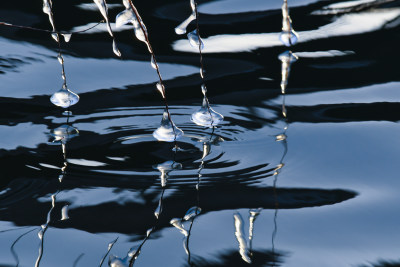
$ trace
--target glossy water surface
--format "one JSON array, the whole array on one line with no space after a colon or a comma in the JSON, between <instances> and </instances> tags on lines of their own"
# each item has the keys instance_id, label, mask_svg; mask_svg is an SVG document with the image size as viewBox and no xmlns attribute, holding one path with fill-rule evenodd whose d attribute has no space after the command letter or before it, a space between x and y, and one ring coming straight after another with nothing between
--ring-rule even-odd
<instances>
[{"instance_id":1,"label":"glossy water surface","mask_svg":"<svg viewBox=\"0 0 400 267\"><path fill-rule=\"evenodd\" d=\"M176 142L159 142L153 136L163 116L164 103L156 86L158 80L146 44L137 40L130 25L115 28L115 16L125 9L121 2L109 1L110 26L122 57L115 56L106 23L86 32L70 36L72 41L61 43L68 85L81 98L68 117L49 98L62 87L61 68L57 60L58 48L49 33L0 26L0 168L0 266L163 266L282 266L286 267L400 266L400 206L399 153L400 87L398 62L400 38L400 1L288 0L292 24L299 36L296 45L288 48L278 40L282 29L281 1L249 1L227 0L198 2L200 32L204 44L203 55L207 95L213 109L224 116L216 128L198 126L190 117L203 106L198 48L191 46L185 35L177 35L174 29L192 14L190 0L134 2L146 26L165 84L166 93L173 121L185 134ZM65 32L84 29L103 19L94 2L53 1L54 27ZM3 1L0 5L0 21L52 30L40 1L18 1ZM188 33L196 29L193 21L187 28Z\"/></svg>"}]
</instances>

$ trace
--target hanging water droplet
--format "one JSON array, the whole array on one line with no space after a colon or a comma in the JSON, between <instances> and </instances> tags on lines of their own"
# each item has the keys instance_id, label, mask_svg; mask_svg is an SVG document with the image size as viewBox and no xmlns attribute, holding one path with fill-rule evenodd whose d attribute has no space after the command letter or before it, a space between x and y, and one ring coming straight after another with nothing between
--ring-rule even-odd
<instances>
[{"instance_id":1,"label":"hanging water droplet","mask_svg":"<svg viewBox=\"0 0 400 267\"><path fill-rule=\"evenodd\" d=\"M199 214L201 213L201 208L196 206L191 208L186 212L186 213L183 219L186 221L187 221L195 217Z\"/></svg>"},{"instance_id":2,"label":"hanging water droplet","mask_svg":"<svg viewBox=\"0 0 400 267\"><path fill-rule=\"evenodd\" d=\"M200 68L200 75L203 80L204 78L204 72L203 68Z\"/></svg>"},{"instance_id":3,"label":"hanging water droplet","mask_svg":"<svg viewBox=\"0 0 400 267\"><path fill-rule=\"evenodd\" d=\"M204 142L203 145L203 153L202 160L207 156L208 156L211 150L211 146L209 142Z\"/></svg>"},{"instance_id":4,"label":"hanging water droplet","mask_svg":"<svg viewBox=\"0 0 400 267\"><path fill-rule=\"evenodd\" d=\"M64 64L64 60L62 55L60 53L57 57L58 60L61 65L63 65Z\"/></svg>"},{"instance_id":5,"label":"hanging water droplet","mask_svg":"<svg viewBox=\"0 0 400 267\"><path fill-rule=\"evenodd\" d=\"M63 72L61 76L64 81L66 81L66 76L64 72Z\"/></svg>"},{"instance_id":6,"label":"hanging water droplet","mask_svg":"<svg viewBox=\"0 0 400 267\"><path fill-rule=\"evenodd\" d=\"M210 107L209 106L207 102L208 102L206 97L204 97L203 100L202 106L199 110L192 114L191 119L195 124L202 126L208 127L212 127L217 125L221 122L223 121L224 117L219 113L215 111Z\"/></svg>"},{"instance_id":7,"label":"hanging water droplet","mask_svg":"<svg viewBox=\"0 0 400 267\"><path fill-rule=\"evenodd\" d=\"M276 141L282 141L286 140L287 136L284 134L280 134L276 136Z\"/></svg>"},{"instance_id":8,"label":"hanging water droplet","mask_svg":"<svg viewBox=\"0 0 400 267\"><path fill-rule=\"evenodd\" d=\"M159 83L156 84L157 89L161 94L164 99L165 97L165 88L163 84Z\"/></svg>"},{"instance_id":9,"label":"hanging water droplet","mask_svg":"<svg viewBox=\"0 0 400 267\"><path fill-rule=\"evenodd\" d=\"M151 57L151 64L152 68L157 70L158 68L158 66L153 55Z\"/></svg>"},{"instance_id":10,"label":"hanging water droplet","mask_svg":"<svg viewBox=\"0 0 400 267\"><path fill-rule=\"evenodd\" d=\"M114 54L118 56L119 57L121 57L121 53L118 48L115 40L114 39L112 45Z\"/></svg>"},{"instance_id":11,"label":"hanging water droplet","mask_svg":"<svg viewBox=\"0 0 400 267\"><path fill-rule=\"evenodd\" d=\"M174 123L170 121L167 111L164 111L163 116L160 127L156 129L153 133L154 139L155 137L158 141L162 141L171 142L176 141L184 135L183 131L177 127L176 127Z\"/></svg>"},{"instance_id":12,"label":"hanging water droplet","mask_svg":"<svg viewBox=\"0 0 400 267\"><path fill-rule=\"evenodd\" d=\"M151 228L147 230L146 233L146 237L149 237L151 233L153 230L153 228Z\"/></svg>"},{"instance_id":13,"label":"hanging water droplet","mask_svg":"<svg viewBox=\"0 0 400 267\"><path fill-rule=\"evenodd\" d=\"M157 207L155 211L154 212L155 217L158 219L160 214L161 214L162 210L162 200L160 199Z\"/></svg>"},{"instance_id":14,"label":"hanging water droplet","mask_svg":"<svg viewBox=\"0 0 400 267\"><path fill-rule=\"evenodd\" d=\"M63 34L62 34L64 38L64 41L67 43L71 40L72 34L68 33L69 34L65 33Z\"/></svg>"},{"instance_id":15,"label":"hanging water droplet","mask_svg":"<svg viewBox=\"0 0 400 267\"><path fill-rule=\"evenodd\" d=\"M202 84L201 87L203 95L206 96L207 90L206 86L204 85L206 84Z\"/></svg>"},{"instance_id":16,"label":"hanging water droplet","mask_svg":"<svg viewBox=\"0 0 400 267\"><path fill-rule=\"evenodd\" d=\"M67 108L71 106L76 104L79 100L79 96L68 89L66 88L62 88L51 96L50 100L54 105L59 106L63 108Z\"/></svg>"},{"instance_id":17,"label":"hanging water droplet","mask_svg":"<svg viewBox=\"0 0 400 267\"><path fill-rule=\"evenodd\" d=\"M68 205L66 205L62 208L61 213L61 218L62 216L61 220L65 220L69 219L68 212Z\"/></svg>"},{"instance_id":18,"label":"hanging water droplet","mask_svg":"<svg viewBox=\"0 0 400 267\"><path fill-rule=\"evenodd\" d=\"M196 19L196 15L194 11L191 15L175 28L175 30L176 34L181 35L186 33L188 25L194 20Z\"/></svg>"},{"instance_id":19,"label":"hanging water droplet","mask_svg":"<svg viewBox=\"0 0 400 267\"><path fill-rule=\"evenodd\" d=\"M116 16L116 20L115 23L117 28L118 28L124 25L129 23L133 23L134 18L134 14L132 10L131 9L127 9L121 12Z\"/></svg>"},{"instance_id":20,"label":"hanging water droplet","mask_svg":"<svg viewBox=\"0 0 400 267\"><path fill-rule=\"evenodd\" d=\"M195 47L199 49L203 50L204 46L204 44L201 38L198 36L197 29L187 34L187 36L192 47Z\"/></svg>"},{"instance_id":21,"label":"hanging water droplet","mask_svg":"<svg viewBox=\"0 0 400 267\"><path fill-rule=\"evenodd\" d=\"M298 40L298 34L293 30L289 31L282 31L279 36L280 41L286 46L288 47L296 44Z\"/></svg>"},{"instance_id":22,"label":"hanging water droplet","mask_svg":"<svg viewBox=\"0 0 400 267\"><path fill-rule=\"evenodd\" d=\"M51 35L53 39L57 42L59 42L59 37L58 33L52 33Z\"/></svg>"}]
</instances>

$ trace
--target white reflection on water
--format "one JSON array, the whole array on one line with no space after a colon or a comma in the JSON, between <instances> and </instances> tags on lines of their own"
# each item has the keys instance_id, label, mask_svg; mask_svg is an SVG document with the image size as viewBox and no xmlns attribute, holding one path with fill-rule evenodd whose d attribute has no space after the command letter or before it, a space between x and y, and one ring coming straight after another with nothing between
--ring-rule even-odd
<instances>
[{"instance_id":1,"label":"white reflection on water","mask_svg":"<svg viewBox=\"0 0 400 267\"><path fill-rule=\"evenodd\" d=\"M339 16L330 23L315 30L297 32L301 37L298 42L308 42L314 40L329 38L333 37L353 35L358 34L375 31L381 29L384 25L400 16L400 8L392 8L388 9L381 9L372 11ZM239 52L244 52L267 47L282 46L279 37L279 32L274 33L246 34L228 34L212 36L207 38L202 38L206 45L202 53L213 53L224 52L228 53ZM179 51L196 53L197 51L193 48L184 40L179 40L172 44L174 50Z\"/></svg>"},{"instance_id":2,"label":"white reflection on water","mask_svg":"<svg viewBox=\"0 0 400 267\"><path fill-rule=\"evenodd\" d=\"M108 32L107 25L104 23L100 24L97 26L95 26L99 23L95 22L97 23L92 22L94 23L89 23L85 25L77 26L72 29L71 32L76 32L85 30L89 28L93 27L92 29L85 31L85 34L92 34L97 33ZM117 28L115 23L111 23L110 21L110 25L111 27L113 32L120 32L125 30L129 30L133 29L133 26L129 25L124 25Z\"/></svg>"}]
</instances>

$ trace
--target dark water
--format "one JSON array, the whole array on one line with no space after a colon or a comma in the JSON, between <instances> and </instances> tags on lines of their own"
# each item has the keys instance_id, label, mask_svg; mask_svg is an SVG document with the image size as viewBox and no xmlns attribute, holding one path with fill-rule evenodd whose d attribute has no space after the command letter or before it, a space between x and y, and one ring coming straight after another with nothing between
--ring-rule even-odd
<instances>
[{"instance_id":1,"label":"dark water","mask_svg":"<svg viewBox=\"0 0 400 267\"><path fill-rule=\"evenodd\" d=\"M186 38L175 34L174 28L190 14L189 1L137 1L136 5L146 25L165 83L173 120L186 134L178 141L179 151L173 152L174 143L157 142L151 134L159 125L163 110L163 102L155 87L157 75L150 65L150 58L145 45L134 38L132 30L116 31L115 35L123 57L119 59L112 54L111 41L103 25L100 32L73 35L71 41L62 45L69 88L80 95L80 102L71 108L74 115L68 121L80 132L66 143L67 168L62 172L64 158L61 144L53 142L52 131L68 122L61 109L52 105L48 99L62 84L60 65L57 61L57 45L48 34L0 26L0 86L1 90L0 145L0 266L100 266L108 266L110 257L124 258L141 245L133 266L247 266L251 260L253 266L400 266L399 139L400 102L399 79L400 1L357 1L358 5L326 8L341 1L293 0L289 2L293 26L300 36L298 44L291 49L300 59L292 65L285 99L281 94L281 62L277 56L287 50L277 39L281 28L281 1L250 1L228 0L199 2L200 26L205 45L204 60L209 99L214 109L225 116L225 120L214 130L196 125L190 121L190 115L199 108L202 99L198 52L188 45ZM26 1L1 2L0 21L50 30L48 18L42 11L42 1ZM82 8L80 1L53 1L57 29L73 31L102 19L98 11ZM176 217L177 226L191 207L201 207L200 215L183 222L184 229L175 228L170 221ZM113 19L124 8L118 4L108 12ZM162 169L168 178L166 187L161 187L160 176ZM42 240L37 236L43 224L45 230ZM283 100L286 108L287 118L282 115ZM109 243L118 239L107 254ZM62 216L62 210L68 210L68 219Z\"/></svg>"}]
</instances>

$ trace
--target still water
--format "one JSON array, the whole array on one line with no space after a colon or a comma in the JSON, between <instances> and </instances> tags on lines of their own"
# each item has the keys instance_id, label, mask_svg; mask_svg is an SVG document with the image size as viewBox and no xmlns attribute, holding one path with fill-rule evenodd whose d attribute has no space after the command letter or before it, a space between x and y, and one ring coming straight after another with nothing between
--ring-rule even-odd
<instances>
[{"instance_id":1,"label":"still water","mask_svg":"<svg viewBox=\"0 0 400 267\"><path fill-rule=\"evenodd\" d=\"M146 45L134 36L132 26L115 27L115 16L126 8L118 1L109 1L110 25L121 59L114 54L106 23L96 24L103 18L93 1L53 1L54 28L64 32L73 32L95 27L82 33L72 34L70 42L60 42L69 89L80 96L79 102L70 108L72 115L63 116L63 109L50 103L50 96L62 88L61 67L57 59L58 45L47 32L0 26L0 86L1 90L0 147L0 266L168 266L283 266L287 267L356 266L400 266L400 223L399 136L400 105L399 76L400 2L389 0L334 1L288 0L292 25L299 35L297 44L289 48L283 46L279 38L282 27L282 1L240 0L198 1L199 29L205 46L202 51L204 82L199 75L199 49L191 46L185 35L177 35L174 29L192 14L190 0L165 1L155 0L134 2L145 24L163 80L173 123L185 133L176 143L157 141L153 135L163 117L164 102L156 86L159 80ZM0 6L0 21L49 30L53 29L40 1L3 1ZM190 118L203 104L202 83L207 83L208 100L220 123L213 128L196 125ZM188 33L196 29L195 20L187 27ZM192 42L199 44L194 34Z\"/></svg>"}]
</instances>

